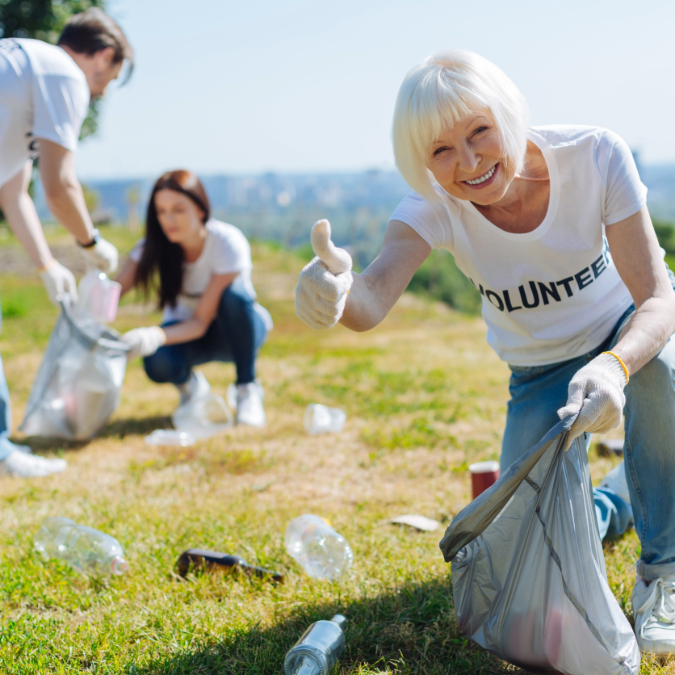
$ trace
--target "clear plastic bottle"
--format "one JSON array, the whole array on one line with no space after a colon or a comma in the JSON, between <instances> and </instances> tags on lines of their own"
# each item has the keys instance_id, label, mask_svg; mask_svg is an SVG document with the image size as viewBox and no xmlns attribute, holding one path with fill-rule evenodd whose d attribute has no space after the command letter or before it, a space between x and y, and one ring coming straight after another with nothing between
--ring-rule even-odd
<instances>
[{"instance_id":1,"label":"clear plastic bottle","mask_svg":"<svg viewBox=\"0 0 675 675\"><path fill-rule=\"evenodd\" d=\"M284 663L284 675L327 675L331 671L345 647L345 639L343 630L347 620L344 616L337 614L329 621L322 620L311 625L291 650L287 653Z\"/></svg>"},{"instance_id":2,"label":"clear plastic bottle","mask_svg":"<svg viewBox=\"0 0 675 675\"><path fill-rule=\"evenodd\" d=\"M306 514L295 519L288 525L285 535L285 543L287 551L304 569L308 575L314 578L325 580L334 580L340 577L351 565L353 561L353 554L351 548L344 538L339 534L322 518L316 515Z\"/></svg>"},{"instance_id":3,"label":"clear plastic bottle","mask_svg":"<svg viewBox=\"0 0 675 675\"><path fill-rule=\"evenodd\" d=\"M45 559L60 558L79 571L93 575L102 575L106 574L121 575L127 570L128 564L124 557L124 552L118 541L111 536L84 525L79 525L69 518L53 517L45 520L34 541L35 548Z\"/></svg>"},{"instance_id":4,"label":"clear plastic bottle","mask_svg":"<svg viewBox=\"0 0 675 675\"><path fill-rule=\"evenodd\" d=\"M98 270L93 270L86 273L79 282L79 299L78 306L85 314L103 323L114 321L117 311L122 286L117 282L110 280L105 273Z\"/></svg>"}]
</instances>

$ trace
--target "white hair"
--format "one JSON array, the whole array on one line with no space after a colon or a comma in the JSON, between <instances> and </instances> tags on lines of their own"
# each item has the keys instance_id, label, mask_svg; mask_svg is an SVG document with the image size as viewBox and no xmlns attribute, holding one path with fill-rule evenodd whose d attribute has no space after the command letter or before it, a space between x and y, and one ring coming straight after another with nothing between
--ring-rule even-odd
<instances>
[{"instance_id":1,"label":"white hair","mask_svg":"<svg viewBox=\"0 0 675 675\"><path fill-rule=\"evenodd\" d=\"M495 124L505 155L504 162L520 172L525 158L529 114L527 103L515 84L493 63L473 52L462 50L451 50L432 55L408 73L399 90L394 113L392 136L395 159L399 170L406 182L417 192L428 200L439 199L435 187L436 182L428 167L431 146L448 128L452 128L459 119L473 112L488 112Z\"/></svg>"}]
</instances>

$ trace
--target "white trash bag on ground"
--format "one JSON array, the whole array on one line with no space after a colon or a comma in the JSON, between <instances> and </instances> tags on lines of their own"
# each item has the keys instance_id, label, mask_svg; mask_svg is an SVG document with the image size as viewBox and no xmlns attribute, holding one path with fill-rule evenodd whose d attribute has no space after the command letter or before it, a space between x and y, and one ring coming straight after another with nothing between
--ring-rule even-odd
<instances>
[{"instance_id":1,"label":"white trash bag on ground","mask_svg":"<svg viewBox=\"0 0 675 675\"><path fill-rule=\"evenodd\" d=\"M638 675L640 655L632 629L608 587L604 558L597 528L586 449L582 438L575 439L566 453L564 447L572 417L554 427L539 443L515 461L493 486L476 498L453 520L440 544L446 561L451 561L454 602L460 631L486 649L509 662L536 673L562 673L566 675Z\"/></svg>"},{"instance_id":2,"label":"white trash bag on ground","mask_svg":"<svg viewBox=\"0 0 675 675\"><path fill-rule=\"evenodd\" d=\"M66 301L61 304L61 313L53 330L29 397L24 418L20 428L26 435L62 438L69 440L87 440L96 435L105 424L118 405L119 393L125 374L128 346L120 341L118 333L77 311Z\"/></svg>"}]
</instances>

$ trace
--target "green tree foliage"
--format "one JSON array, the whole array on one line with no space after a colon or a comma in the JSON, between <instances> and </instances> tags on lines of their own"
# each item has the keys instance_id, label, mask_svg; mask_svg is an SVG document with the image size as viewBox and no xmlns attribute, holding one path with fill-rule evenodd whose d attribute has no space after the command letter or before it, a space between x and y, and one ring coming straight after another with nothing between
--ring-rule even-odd
<instances>
[{"instance_id":1,"label":"green tree foliage","mask_svg":"<svg viewBox=\"0 0 675 675\"><path fill-rule=\"evenodd\" d=\"M425 292L435 299L441 301L462 312L469 313L479 313L481 304L481 297L478 291L457 266L452 255L443 251L434 250L415 274L409 285L409 290L416 292Z\"/></svg>"},{"instance_id":2,"label":"green tree foliage","mask_svg":"<svg viewBox=\"0 0 675 675\"><path fill-rule=\"evenodd\" d=\"M660 244L665 250L668 255L675 255L675 223L658 219L653 219L654 227Z\"/></svg>"},{"instance_id":3,"label":"green tree foliage","mask_svg":"<svg viewBox=\"0 0 675 675\"><path fill-rule=\"evenodd\" d=\"M104 0L0 0L0 37L7 38L11 37L32 38L43 40L52 43L56 42L66 22L72 15L86 10L91 7L99 7L104 9ZM82 127L81 139L96 132L99 112L96 101L90 108L90 112Z\"/></svg>"}]
</instances>

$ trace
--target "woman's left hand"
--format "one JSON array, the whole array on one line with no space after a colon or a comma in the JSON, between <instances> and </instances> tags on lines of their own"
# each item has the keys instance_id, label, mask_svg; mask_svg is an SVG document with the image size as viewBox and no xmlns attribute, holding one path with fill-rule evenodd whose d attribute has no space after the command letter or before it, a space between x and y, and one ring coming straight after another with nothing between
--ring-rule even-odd
<instances>
[{"instance_id":1,"label":"woman's left hand","mask_svg":"<svg viewBox=\"0 0 675 675\"><path fill-rule=\"evenodd\" d=\"M130 347L127 357L130 360L137 357L145 356L149 356L155 353L157 349L166 343L167 336L160 326L152 326L133 329L122 335L121 340Z\"/></svg>"},{"instance_id":2,"label":"woman's left hand","mask_svg":"<svg viewBox=\"0 0 675 675\"><path fill-rule=\"evenodd\" d=\"M626 373L620 361L609 353L603 353L579 370L570 381L566 406L558 410L559 419L564 419L573 415L578 415L570 430L570 440L585 432L594 433L604 433L621 424L625 401L624 388L628 380Z\"/></svg>"}]
</instances>

